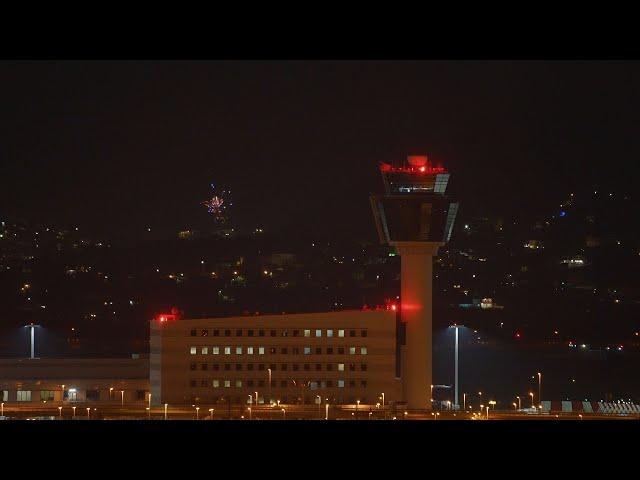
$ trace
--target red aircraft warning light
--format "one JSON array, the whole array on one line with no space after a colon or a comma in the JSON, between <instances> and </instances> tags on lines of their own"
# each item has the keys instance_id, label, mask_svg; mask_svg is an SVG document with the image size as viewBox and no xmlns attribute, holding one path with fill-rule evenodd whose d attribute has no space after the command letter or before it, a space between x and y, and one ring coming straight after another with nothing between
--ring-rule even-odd
<instances>
[{"instance_id":1,"label":"red aircraft warning light","mask_svg":"<svg viewBox=\"0 0 640 480\"><path fill-rule=\"evenodd\" d=\"M178 309L174 307L174 308L171 309L171 313L161 313L156 315L156 318L159 322L164 323L168 321L178 320L180 316Z\"/></svg>"}]
</instances>

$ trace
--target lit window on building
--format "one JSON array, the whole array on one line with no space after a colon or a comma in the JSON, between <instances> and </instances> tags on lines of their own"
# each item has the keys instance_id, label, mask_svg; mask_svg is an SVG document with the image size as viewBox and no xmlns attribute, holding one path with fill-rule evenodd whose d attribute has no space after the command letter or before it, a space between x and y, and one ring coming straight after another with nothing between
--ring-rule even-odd
<instances>
[{"instance_id":1,"label":"lit window on building","mask_svg":"<svg viewBox=\"0 0 640 480\"><path fill-rule=\"evenodd\" d=\"M264 355L265 351L264 347L259 347L258 350L258 354L260 355Z\"/></svg>"},{"instance_id":2,"label":"lit window on building","mask_svg":"<svg viewBox=\"0 0 640 480\"><path fill-rule=\"evenodd\" d=\"M201 354L205 355L208 354L208 347L202 347L201 350Z\"/></svg>"},{"instance_id":3,"label":"lit window on building","mask_svg":"<svg viewBox=\"0 0 640 480\"><path fill-rule=\"evenodd\" d=\"M311 332L310 329L305 329L304 332L304 337L310 337Z\"/></svg>"},{"instance_id":4,"label":"lit window on building","mask_svg":"<svg viewBox=\"0 0 640 480\"><path fill-rule=\"evenodd\" d=\"M338 366L338 371L344 371L344 363L339 363Z\"/></svg>"},{"instance_id":5,"label":"lit window on building","mask_svg":"<svg viewBox=\"0 0 640 480\"><path fill-rule=\"evenodd\" d=\"M254 351L253 352L253 347L247 347L247 354L249 355L253 355Z\"/></svg>"},{"instance_id":6,"label":"lit window on building","mask_svg":"<svg viewBox=\"0 0 640 480\"><path fill-rule=\"evenodd\" d=\"M338 380L337 383L338 388L344 388L344 380Z\"/></svg>"},{"instance_id":7,"label":"lit window on building","mask_svg":"<svg viewBox=\"0 0 640 480\"><path fill-rule=\"evenodd\" d=\"M321 337L322 335L322 330L320 329L316 329L315 332L315 336L317 337Z\"/></svg>"},{"instance_id":8,"label":"lit window on building","mask_svg":"<svg viewBox=\"0 0 640 480\"><path fill-rule=\"evenodd\" d=\"M242 386L242 380L236 380L235 384L236 388L241 388Z\"/></svg>"},{"instance_id":9,"label":"lit window on building","mask_svg":"<svg viewBox=\"0 0 640 480\"><path fill-rule=\"evenodd\" d=\"M349 347L349 354L356 354L356 347Z\"/></svg>"},{"instance_id":10,"label":"lit window on building","mask_svg":"<svg viewBox=\"0 0 640 480\"><path fill-rule=\"evenodd\" d=\"M361 347L360 350L360 354L365 355L367 354L367 347Z\"/></svg>"},{"instance_id":11,"label":"lit window on building","mask_svg":"<svg viewBox=\"0 0 640 480\"><path fill-rule=\"evenodd\" d=\"M40 397L41 401L53 401L54 399L54 392L52 391L44 390L40 392Z\"/></svg>"},{"instance_id":12,"label":"lit window on building","mask_svg":"<svg viewBox=\"0 0 640 480\"><path fill-rule=\"evenodd\" d=\"M333 331L334 330L331 329L327 330L327 337L333 337Z\"/></svg>"},{"instance_id":13,"label":"lit window on building","mask_svg":"<svg viewBox=\"0 0 640 480\"><path fill-rule=\"evenodd\" d=\"M213 388L219 388L220 385L219 380L213 380L212 384Z\"/></svg>"},{"instance_id":14,"label":"lit window on building","mask_svg":"<svg viewBox=\"0 0 640 480\"><path fill-rule=\"evenodd\" d=\"M219 347L212 347L212 354L214 355L218 355L219 353Z\"/></svg>"},{"instance_id":15,"label":"lit window on building","mask_svg":"<svg viewBox=\"0 0 640 480\"><path fill-rule=\"evenodd\" d=\"M193 355L197 354L197 347L190 347L190 354Z\"/></svg>"},{"instance_id":16,"label":"lit window on building","mask_svg":"<svg viewBox=\"0 0 640 480\"><path fill-rule=\"evenodd\" d=\"M230 355L231 353L231 348L232 347L229 346L225 347L224 351L225 355Z\"/></svg>"},{"instance_id":17,"label":"lit window on building","mask_svg":"<svg viewBox=\"0 0 640 480\"><path fill-rule=\"evenodd\" d=\"M306 346L305 348L304 346L304 354L307 355L311 354L311 348L310 346Z\"/></svg>"},{"instance_id":18,"label":"lit window on building","mask_svg":"<svg viewBox=\"0 0 640 480\"><path fill-rule=\"evenodd\" d=\"M241 355L242 353L242 347L236 347L236 355Z\"/></svg>"},{"instance_id":19,"label":"lit window on building","mask_svg":"<svg viewBox=\"0 0 640 480\"><path fill-rule=\"evenodd\" d=\"M231 381L229 380L225 380L224 382L224 386L225 388L229 388L231 385Z\"/></svg>"},{"instance_id":20,"label":"lit window on building","mask_svg":"<svg viewBox=\"0 0 640 480\"><path fill-rule=\"evenodd\" d=\"M345 331L343 329L339 329L338 332L338 337L344 337L345 335Z\"/></svg>"}]
</instances>

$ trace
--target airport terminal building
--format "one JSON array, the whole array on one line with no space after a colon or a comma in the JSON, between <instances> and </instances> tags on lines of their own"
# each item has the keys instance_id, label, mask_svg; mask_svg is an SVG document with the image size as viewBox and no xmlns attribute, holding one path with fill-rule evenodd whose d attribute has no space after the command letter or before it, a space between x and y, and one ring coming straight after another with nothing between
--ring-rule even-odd
<instances>
[{"instance_id":1,"label":"airport terminal building","mask_svg":"<svg viewBox=\"0 0 640 480\"><path fill-rule=\"evenodd\" d=\"M377 404L383 391L387 403L401 399L401 382L396 373L396 311L382 308L371 310L354 310L312 313L193 319L178 319L170 315L161 315L152 321L150 345L150 382L153 405L231 402L237 404L256 402L256 395L259 403L310 404L327 401L333 404Z\"/></svg>"}]
</instances>

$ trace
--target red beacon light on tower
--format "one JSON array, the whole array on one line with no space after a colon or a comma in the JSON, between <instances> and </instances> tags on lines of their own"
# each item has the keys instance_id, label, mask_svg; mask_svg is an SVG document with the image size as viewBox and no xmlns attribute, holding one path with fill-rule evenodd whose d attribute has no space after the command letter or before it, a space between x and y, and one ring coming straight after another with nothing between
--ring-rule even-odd
<instances>
[{"instance_id":1,"label":"red beacon light on tower","mask_svg":"<svg viewBox=\"0 0 640 480\"><path fill-rule=\"evenodd\" d=\"M164 323L168 321L178 320L180 316L179 310L175 307L171 309L171 313L161 313L157 315L156 316L156 321L157 319L160 323Z\"/></svg>"}]
</instances>

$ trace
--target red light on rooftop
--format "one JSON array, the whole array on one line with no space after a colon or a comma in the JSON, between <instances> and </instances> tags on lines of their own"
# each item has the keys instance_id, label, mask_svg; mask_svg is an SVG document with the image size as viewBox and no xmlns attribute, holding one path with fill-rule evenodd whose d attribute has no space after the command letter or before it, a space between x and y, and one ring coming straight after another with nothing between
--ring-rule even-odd
<instances>
[{"instance_id":1,"label":"red light on rooftop","mask_svg":"<svg viewBox=\"0 0 640 480\"><path fill-rule=\"evenodd\" d=\"M521 336L519 332L516 332L515 336L516 338L520 338L520 336Z\"/></svg>"},{"instance_id":2,"label":"red light on rooftop","mask_svg":"<svg viewBox=\"0 0 640 480\"><path fill-rule=\"evenodd\" d=\"M391 306L391 310L395 311L397 310L397 306L394 304L392 305Z\"/></svg>"},{"instance_id":3,"label":"red light on rooftop","mask_svg":"<svg viewBox=\"0 0 640 480\"><path fill-rule=\"evenodd\" d=\"M169 314L163 313L165 314L159 314L155 317L160 323L164 323L170 320L175 320L179 317L177 313L173 313Z\"/></svg>"},{"instance_id":4,"label":"red light on rooftop","mask_svg":"<svg viewBox=\"0 0 640 480\"><path fill-rule=\"evenodd\" d=\"M419 172L425 172L426 168L425 166L421 166L419 170L421 171Z\"/></svg>"}]
</instances>

